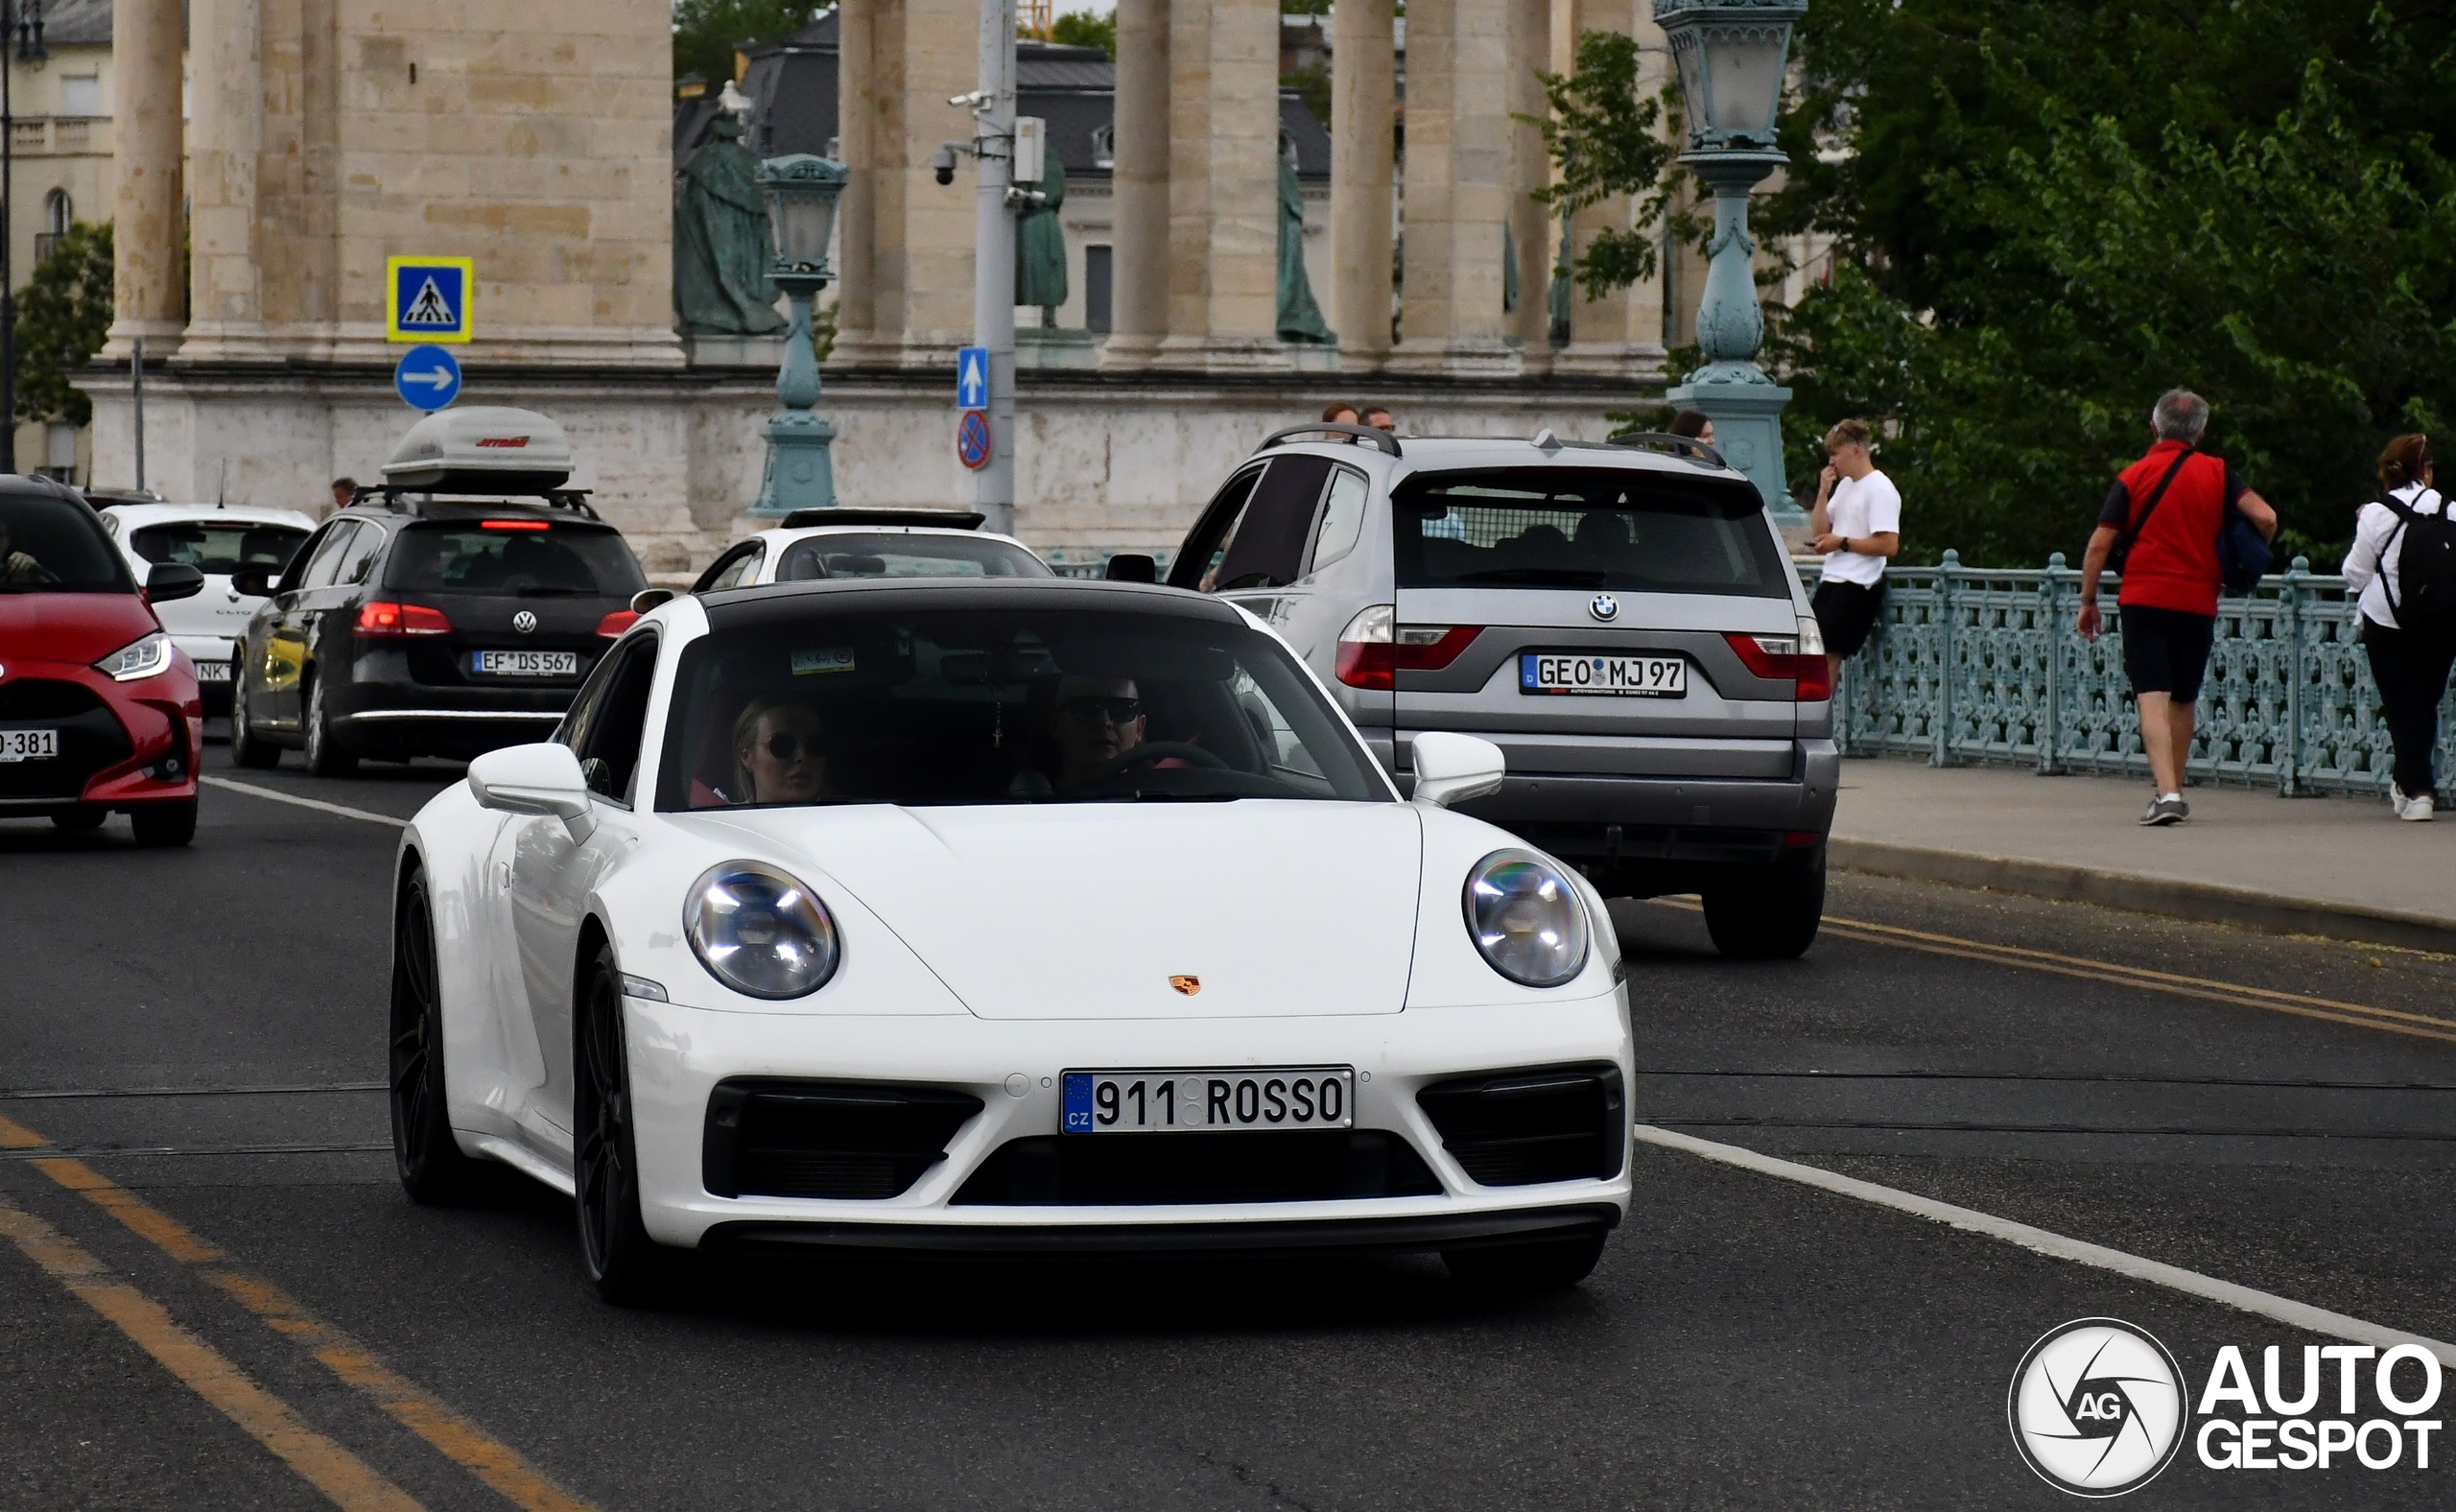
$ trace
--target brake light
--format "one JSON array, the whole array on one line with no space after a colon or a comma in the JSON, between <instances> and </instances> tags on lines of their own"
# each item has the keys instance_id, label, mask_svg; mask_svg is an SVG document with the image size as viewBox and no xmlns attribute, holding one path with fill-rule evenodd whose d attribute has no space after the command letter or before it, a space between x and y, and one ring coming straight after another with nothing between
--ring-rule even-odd
<instances>
[{"instance_id":1,"label":"brake light","mask_svg":"<svg viewBox=\"0 0 2456 1512\"><path fill-rule=\"evenodd\" d=\"M595 633L601 637L617 638L640 617L637 613L627 608L607 613L597 625Z\"/></svg>"},{"instance_id":2,"label":"brake light","mask_svg":"<svg viewBox=\"0 0 2456 1512\"><path fill-rule=\"evenodd\" d=\"M1793 681L1796 701L1830 701L1833 681L1820 631L1813 620L1803 617L1799 623L1799 633L1791 636L1729 633L1724 637L1754 675L1771 680Z\"/></svg>"},{"instance_id":3,"label":"brake light","mask_svg":"<svg viewBox=\"0 0 2456 1512\"><path fill-rule=\"evenodd\" d=\"M1398 626L1392 605L1372 605L1358 612L1342 632L1336 650L1335 676L1346 685L1375 691L1394 691L1396 673L1403 670L1433 671L1448 668L1481 632L1481 626Z\"/></svg>"},{"instance_id":4,"label":"brake light","mask_svg":"<svg viewBox=\"0 0 2456 1512\"><path fill-rule=\"evenodd\" d=\"M430 606L376 601L362 604L353 631L360 636L377 637L424 636L451 633L452 626L443 612Z\"/></svg>"},{"instance_id":5,"label":"brake light","mask_svg":"<svg viewBox=\"0 0 2456 1512\"><path fill-rule=\"evenodd\" d=\"M485 519L481 522L481 528L486 530L510 531L545 531L551 528L550 522L525 519Z\"/></svg>"}]
</instances>

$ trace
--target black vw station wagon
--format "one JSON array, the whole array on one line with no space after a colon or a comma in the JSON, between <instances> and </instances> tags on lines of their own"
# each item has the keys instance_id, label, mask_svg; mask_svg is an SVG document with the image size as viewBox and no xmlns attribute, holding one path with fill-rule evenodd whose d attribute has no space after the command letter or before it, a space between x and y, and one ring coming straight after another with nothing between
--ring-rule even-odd
<instances>
[{"instance_id":1,"label":"black vw station wagon","mask_svg":"<svg viewBox=\"0 0 2456 1512\"><path fill-rule=\"evenodd\" d=\"M302 748L315 774L345 775L360 758L401 761L424 754L465 759L494 748L544 738L555 726L606 647L633 621L632 597L648 585L621 532L600 520L581 491L567 489L571 453L559 424L537 413L495 406L441 410L413 425L383 471L385 481L326 520L276 579L240 584L270 597L249 622L234 674L230 748L236 766L274 767L283 747Z\"/></svg>"}]
</instances>

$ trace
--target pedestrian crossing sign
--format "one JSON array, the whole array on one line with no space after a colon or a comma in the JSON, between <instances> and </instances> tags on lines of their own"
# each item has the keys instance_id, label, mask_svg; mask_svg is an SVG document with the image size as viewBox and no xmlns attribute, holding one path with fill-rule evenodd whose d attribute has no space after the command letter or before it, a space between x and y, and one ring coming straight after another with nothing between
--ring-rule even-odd
<instances>
[{"instance_id":1,"label":"pedestrian crossing sign","mask_svg":"<svg viewBox=\"0 0 2456 1512\"><path fill-rule=\"evenodd\" d=\"M391 256L387 259L388 293L387 311L387 339L395 343L466 343L472 339L469 301L474 283L473 260L466 257L430 256Z\"/></svg>"}]
</instances>

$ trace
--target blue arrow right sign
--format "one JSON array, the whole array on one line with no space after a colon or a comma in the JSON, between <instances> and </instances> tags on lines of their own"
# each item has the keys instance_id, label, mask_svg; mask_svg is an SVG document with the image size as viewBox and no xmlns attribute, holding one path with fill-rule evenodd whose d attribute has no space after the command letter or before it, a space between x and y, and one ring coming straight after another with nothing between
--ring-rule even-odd
<instances>
[{"instance_id":1,"label":"blue arrow right sign","mask_svg":"<svg viewBox=\"0 0 2456 1512\"><path fill-rule=\"evenodd\" d=\"M409 350L397 363L394 379L396 391L405 402L421 411L437 411L449 405L457 396L461 384L461 372L451 352L440 346L423 343Z\"/></svg>"}]
</instances>

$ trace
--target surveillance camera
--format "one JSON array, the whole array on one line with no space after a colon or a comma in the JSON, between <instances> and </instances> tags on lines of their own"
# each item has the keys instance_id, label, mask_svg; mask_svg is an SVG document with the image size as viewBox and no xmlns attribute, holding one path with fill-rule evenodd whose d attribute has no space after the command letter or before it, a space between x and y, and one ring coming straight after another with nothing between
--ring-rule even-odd
<instances>
[{"instance_id":1,"label":"surveillance camera","mask_svg":"<svg viewBox=\"0 0 2456 1512\"><path fill-rule=\"evenodd\" d=\"M942 146L933 157L932 163L936 182L941 185L951 185L954 180L956 165L956 154L952 146Z\"/></svg>"}]
</instances>

